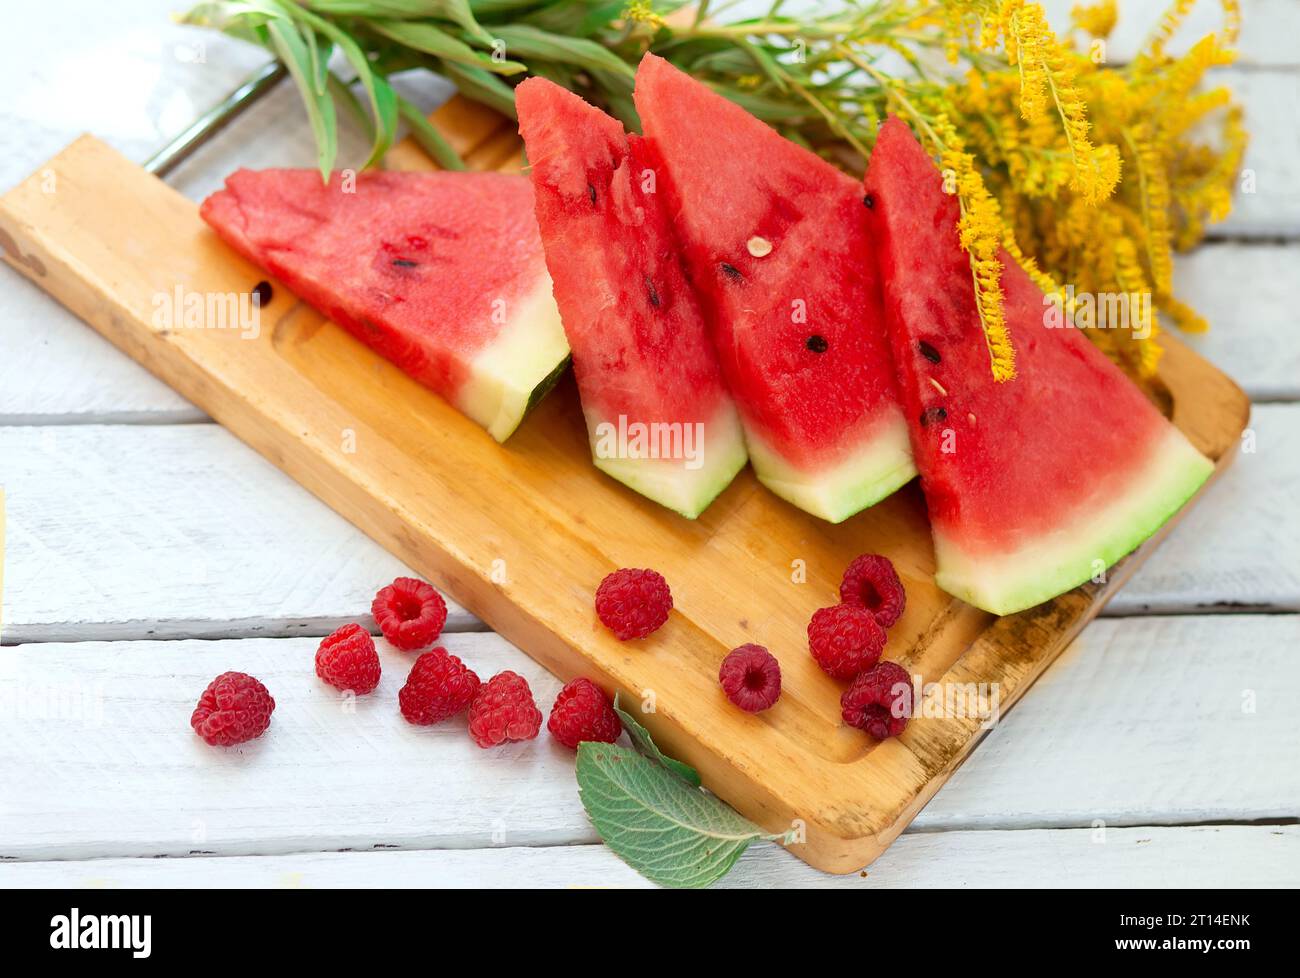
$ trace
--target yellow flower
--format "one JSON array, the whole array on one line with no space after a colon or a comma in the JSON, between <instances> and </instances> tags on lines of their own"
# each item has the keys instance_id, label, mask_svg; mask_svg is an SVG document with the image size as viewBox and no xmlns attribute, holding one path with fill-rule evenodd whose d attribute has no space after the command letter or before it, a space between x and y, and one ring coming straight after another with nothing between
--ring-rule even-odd
<instances>
[{"instance_id":1,"label":"yellow flower","mask_svg":"<svg viewBox=\"0 0 1300 978\"><path fill-rule=\"evenodd\" d=\"M1071 8L1071 20L1077 28L1095 37L1102 38L1108 37L1115 27L1118 15L1116 0L1103 0L1095 5L1087 6L1080 4Z\"/></svg>"},{"instance_id":2,"label":"yellow flower","mask_svg":"<svg viewBox=\"0 0 1300 978\"><path fill-rule=\"evenodd\" d=\"M941 169L955 176L955 189L960 203L959 238L962 247L968 254L976 303L986 344L989 351L992 376L997 383L1015 378L1015 351L1006 327L1001 286L1002 265L998 254L1005 233L996 201L990 195L954 127L946 115L940 115L933 123L932 132L939 145Z\"/></svg>"},{"instance_id":3,"label":"yellow flower","mask_svg":"<svg viewBox=\"0 0 1300 978\"><path fill-rule=\"evenodd\" d=\"M631 0L624 12L624 17L631 22L644 24L657 30L666 26L665 19L654 10L652 0Z\"/></svg>"}]
</instances>

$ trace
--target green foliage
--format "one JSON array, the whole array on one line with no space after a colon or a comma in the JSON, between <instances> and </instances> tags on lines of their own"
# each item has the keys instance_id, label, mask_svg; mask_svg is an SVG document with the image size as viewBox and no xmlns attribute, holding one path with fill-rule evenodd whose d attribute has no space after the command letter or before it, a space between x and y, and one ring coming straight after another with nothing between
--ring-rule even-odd
<instances>
[{"instance_id":1,"label":"green foliage","mask_svg":"<svg viewBox=\"0 0 1300 978\"><path fill-rule=\"evenodd\" d=\"M847 143L861 153L870 143L887 95L878 82L857 69L845 72L840 44L849 43L867 60L875 59L869 45L930 5L921 0L848 0L830 14L812 14L802 19L780 15L778 2L766 18L734 22L703 20L709 4L696 4L697 17L685 13L683 0L333 0L209 0L194 7L183 19L265 45L286 63L301 93L317 142L322 173L333 167L338 149L331 102L340 89L322 73L331 53L341 51L355 77L349 84L364 91L373 143L367 166L377 161L393 140L400 112L386 78L395 71L422 68L447 76L465 96L513 117L513 86L532 73L574 90L635 128L638 124L631 97L635 66L647 50L668 58L785 134L833 159ZM415 137L427 145L437 136L413 123ZM943 36L936 32L918 43L938 48ZM442 145L437 156L445 165L450 148Z\"/></svg>"},{"instance_id":2,"label":"green foliage","mask_svg":"<svg viewBox=\"0 0 1300 978\"><path fill-rule=\"evenodd\" d=\"M641 874L666 887L705 888L726 874L752 842L773 838L701 787L696 770L663 754L637 719L623 709L616 697L615 708L633 745L631 749L603 743L582 742L578 749L576 772L582 804L607 846Z\"/></svg>"}]
</instances>

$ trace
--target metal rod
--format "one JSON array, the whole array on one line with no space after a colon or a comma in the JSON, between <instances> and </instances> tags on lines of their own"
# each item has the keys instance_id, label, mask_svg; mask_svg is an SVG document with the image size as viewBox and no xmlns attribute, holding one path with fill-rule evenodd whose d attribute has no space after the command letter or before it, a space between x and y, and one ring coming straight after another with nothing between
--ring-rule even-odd
<instances>
[{"instance_id":1,"label":"metal rod","mask_svg":"<svg viewBox=\"0 0 1300 978\"><path fill-rule=\"evenodd\" d=\"M221 102L206 113L149 158L143 165L145 171L163 178L241 113L273 88L287 73L284 65L278 61L269 63L244 82Z\"/></svg>"}]
</instances>

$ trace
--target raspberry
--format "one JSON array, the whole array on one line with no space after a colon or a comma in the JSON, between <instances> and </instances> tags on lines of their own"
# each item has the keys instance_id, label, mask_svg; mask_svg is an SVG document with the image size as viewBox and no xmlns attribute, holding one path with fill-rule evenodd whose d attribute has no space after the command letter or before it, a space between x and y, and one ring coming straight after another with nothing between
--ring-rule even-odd
<instances>
[{"instance_id":1,"label":"raspberry","mask_svg":"<svg viewBox=\"0 0 1300 978\"><path fill-rule=\"evenodd\" d=\"M664 577L656 571L645 569L620 569L604 577L596 592L595 606L598 617L622 641L643 638L658 629L667 619L673 605L670 589Z\"/></svg>"},{"instance_id":2,"label":"raspberry","mask_svg":"<svg viewBox=\"0 0 1300 978\"><path fill-rule=\"evenodd\" d=\"M808 625L809 647L812 655L822 669L836 679L850 679L863 670L873 666L879 659L886 641L885 633L872 614L864 609L850 604L842 604L820 609L814 613Z\"/></svg>"},{"instance_id":3,"label":"raspberry","mask_svg":"<svg viewBox=\"0 0 1300 978\"><path fill-rule=\"evenodd\" d=\"M728 698L734 705L747 712L755 713L771 707L779 698L781 690L781 674L778 660L765 648L755 644L745 644L731 651L722 662L719 675L721 685Z\"/></svg>"},{"instance_id":4,"label":"raspberry","mask_svg":"<svg viewBox=\"0 0 1300 978\"><path fill-rule=\"evenodd\" d=\"M559 742L573 750L582 741L616 742L622 730L621 722L601 688L589 679L578 678L565 685L554 702L547 725L548 730Z\"/></svg>"},{"instance_id":5,"label":"raspberry","mask_svg":"<svg viewBox=\"0 0 1300 978\"><path fill-rule=\"evenodd\" d=\"M439 593L427 583L409 577L399 577L378 592L372 603L372 613L385 638L399 650L412 651L427 647L439 636L446 621L447 611L445 602Z\"/></svg>"},{"instance_id":6,"label":"raspberry","mask_svg":"<svg viewBox=\"0 0 1300 978\"><path fill-rule=\"evenodd\" d=\"M230 746L257 738L268 729L275 703L264 685L252 676L238 672L226 672L216 677L203 692L191 717L191 725L201 738L212 746Z\"/></svg>"},{"instance_id":7,"label":"raspberry","mask_svg":"<svg viewBox=\"0 0 1300 978\"><path fill-rule=\"evenodd\" d=\"M479 747L487 748L509 741L521 741L537 737L543 717L536 706L526 679L511 671L503 671L492 678L479 689L470 706L468 723L470 736Z\"/></svg>"},{"instance_id":8,"label":"raspberry","mask_svg":"<svg viewBox=\"0 0 1300 978\"><path fill-rule=\"evenodd\" d=\"M410 722L417 725L428 725L438 723L467 710L479 690L481 681L459 658L440 647L419 656L414 663L406 683L399 692L399 705L402 715Z\"/></svg>"},{"instance_id":9,"label":"raspberry","mask_svg":"<svg viewBox=\"0 0 1300 978\"><path fill-rule=\"evenodd\" d=\"M315 656L316 674L327 683L341 690L349 690L359 695L371 693L379 683L381 666L374 642L369 633L358 624L352 623L343 626L321 641Z\"/></svg>"},{"instance_id":10,"label":"raspberry","mask_svg":"<svg viewBox=\"0 0 1300 978\"><path fill-rule=\"evenodd\" d=\"M872 613L882 628L890 628L901 616L905 607L906 597L904 588L892 563L888 558L874 554L864 554L853 560L844 573L839 593L842 602L864 608Z\"/></svg>"},{"instance_id":11,"label":"raspberry","mask_svg":"<svg viewBox=\"0 0 1300 978\"><path fill-rule=\"evenodd\" d=\"M841 697L842 719L849 725L863 730L877 739L900 735L905 728L912 713L913 690L910 676L904 668L891 661L883 661L859 675Z\"/></svg>"}]
</instances>

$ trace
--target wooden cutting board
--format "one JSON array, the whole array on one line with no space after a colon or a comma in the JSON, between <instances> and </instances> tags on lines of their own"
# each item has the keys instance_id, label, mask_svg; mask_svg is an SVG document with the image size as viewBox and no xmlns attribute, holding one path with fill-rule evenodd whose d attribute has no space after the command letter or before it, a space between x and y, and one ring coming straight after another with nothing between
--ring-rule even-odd
<instances>
[{"instance_id":1,"label":"wooden cutting board","mask_svg":"<svg viewBox=\"0 0 1300 978\"><path fill-rule=\"evenodd\" d=\"M562 382L504 446L275 284L256 337L234 330L155 324L156 295L247 293L266 276L234 254L199 220L196 205L88 135L0 200L0 240L6 261L519 647L565 679L584 674L652 709L643 718L665 751L699 768L705 785L771 832L803 829L791 850L813 865L836 873L857 870L881 854L977 744L988 727L979 716L935 715L924 707L901 738L879 743L839 721L840 684L823 675L807 654L805 626L814 609L836 602L839 574L855 555L870 551L890 555L908 588L908 610L891 632L886 655L946 691L993 683L1004 713L1124 582L1155 545L1154 539L1111 571L1106 584L1085 586L1022 614L996 619L938 591L924 504L915 484L837 527L810 517L762 489L747 469L694 523L654 505L593 468L573 383ZM1249 417L1248 399L1225 375L1170 337L1156 395L1177 425L1223 470ZM651 566L669 578L677 606L668 624L650 640L623 645L598 624L592 609L594 587L609 571L622 566ZM518 169L521 147L512 123L457 98L432 119L475 168ZM757 717L727 704L716 677L726 651L747 641L767 645L781 661L785 684L779 705ZM390 168L432 169L419 149L408 142L389 153Z\"/></svg>"}]
</instances>

